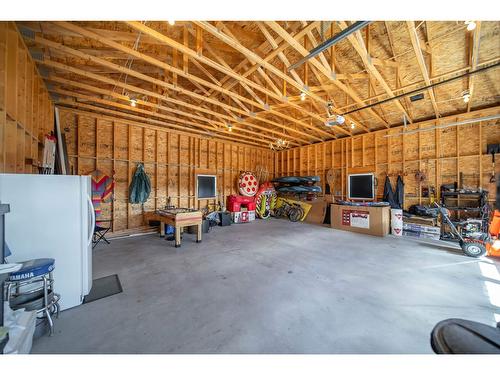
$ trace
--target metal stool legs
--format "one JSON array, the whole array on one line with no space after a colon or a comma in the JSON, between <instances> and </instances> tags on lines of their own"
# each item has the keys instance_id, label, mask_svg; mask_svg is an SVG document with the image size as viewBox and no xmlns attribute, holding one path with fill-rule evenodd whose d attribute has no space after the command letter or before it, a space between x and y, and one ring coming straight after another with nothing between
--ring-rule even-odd
<instances>
[{"instance_id":1,"label":"metal stool legs","mask_svg":"<svg viewBox=\"0 0 500 375\"><path fill-rule=\"evenodd\" d=\"M12 281L6 282L7 290L7 294L6 299L13 309L20 308L25 308L28 310L36 310L38 320L39 319L46 319L49 326L49 335L52 336L54 332L54 328L53 315L58 319L60 308L59 301L60 295L54 292L53 286L54 284L54 279L51 271L50 273L22 281ZM16 297L32 294L33 296L38 291L43 291L43 296L41 297L41 303L39 306L36 301L40 299L31 300L30 302L17 305L12 305ZM30 286L30 285L35 287L21 292L21 288ZM31 308L26 305L29 303L33 303L36 308Z\"/></svg>"},{"instance_id":2,"label":"metal stool legs","mask_svg":"<svg viewBox=\"0 0 500 375\"><path fill-rule=\"evenodd\" d=\"M53 283L52 273L49 273L49 278L47 278L45 274L43 277L44 299L44 307L36 312L42 313L47 319L49 326L50 333L49 336L52 336L54 332L54 326L52 318L52 315L54 315L58 318L60 308L58 303L59 299L59 295L53 294L52 300L49 300L50 290L49 292L49 287L52 287Z\"/></svg>"}]
</instances>

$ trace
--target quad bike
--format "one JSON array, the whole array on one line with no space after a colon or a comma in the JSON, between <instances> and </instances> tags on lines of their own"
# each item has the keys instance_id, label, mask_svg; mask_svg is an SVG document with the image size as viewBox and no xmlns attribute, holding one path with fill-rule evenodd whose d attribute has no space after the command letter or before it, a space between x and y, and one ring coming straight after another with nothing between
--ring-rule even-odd
<instances>
[{"instance_id":1,"label":"quad bike","mask_svg":"<svg viewBox=\"0 0 500 375\"><path fill-rule=\"evenodd\" d=\"M492 239L487 229L483 231L483 220L478 220L470 219L459 222L453 222L450 218L450 214L449 210L441 206L437 202L433 202L438 209L443 224L447 224L450 230L444 238L442 235L442 239L447 240L458 241L459 244L462 250L467 256L474 257L479 257L486 254L492 243Z\"/></svg>"}]
</instances>

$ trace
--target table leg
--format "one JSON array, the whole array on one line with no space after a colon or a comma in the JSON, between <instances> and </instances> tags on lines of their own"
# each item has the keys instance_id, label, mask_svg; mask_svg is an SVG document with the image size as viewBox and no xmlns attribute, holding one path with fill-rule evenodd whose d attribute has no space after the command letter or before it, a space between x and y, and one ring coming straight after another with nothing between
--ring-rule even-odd
<instances>
[{"instance_id":1,"label":"table leg","mask_svg":"<svg viewBox=\"0 0 500 375\"><path fill-rule=\"evenodd\" d=\"M180 247L181 245L181 228L180 226L176 226L175 229L175 247Z\"/></svg>"},{"instance_id":2,"label":"table leg","mask_svg":"<svg viewBox=\"0 0 500 375\"><path fill-rule=\"evenodd\" d=\"M164 237L165 235L165 224L162 220L160 223L160 237Z\"/></svg>"},{"instance_id":3,"label":"table leg","mask_svg":"<svg viewBox=\"0 0 500 375\"><path fill-rule=\"evenodd\" d=\"M202 241L202 224L198 224L197 227L197 238L196 242L198 243Z\"/></svg>"}]
</instances>

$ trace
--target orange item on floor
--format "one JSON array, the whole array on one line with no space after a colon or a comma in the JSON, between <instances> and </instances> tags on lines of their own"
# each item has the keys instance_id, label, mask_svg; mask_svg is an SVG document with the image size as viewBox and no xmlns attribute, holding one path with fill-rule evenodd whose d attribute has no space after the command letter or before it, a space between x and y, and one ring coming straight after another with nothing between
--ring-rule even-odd
<instances>
[{"instance_id":1,"label":"orange item on floor","mask_svg":"<svg viewBox=\"0 0 500 375\"><path fill-rule=\"evenodd\" d=\"M500 239L500 210L495 210L493 216L492 220L489 227L489 231L492 239L493 240L491 244L487 244L488 256L496 256L500 257L500 246L498 246Z\"/></svg>"}]
</instances>

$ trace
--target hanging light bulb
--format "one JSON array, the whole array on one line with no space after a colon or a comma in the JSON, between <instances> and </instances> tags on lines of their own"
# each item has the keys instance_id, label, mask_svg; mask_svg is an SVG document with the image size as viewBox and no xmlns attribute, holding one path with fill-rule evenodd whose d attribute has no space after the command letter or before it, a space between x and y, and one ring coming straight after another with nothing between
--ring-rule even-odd
<instances>
[{"instance_id":1,"label":"hanging light bulb","mask_svg":"<svg viewBox=\"0 0 500 375\"><path fill-rule=\"evenodd\" d=\"M354 121L353 123L352 121L350 125L351 129L354 129L355 127Z\"/></svg>"},{"instance_id":2,"label":"hanging light bulb","mask_svg":"<svg viewBox=\"0 0 500 375\"><path fill-rule=\"evenodd\" d=\"M301 92L300 96L300 100L303 101L305 101L306 97L306 93L305 92Z\"/></svg>"},{"instance_id":3,"label":"hanging light bulb","mask_svg":"<svg viewBox=\"0 0 500 375\"><path fill-rule=\"evenodd\" d=\"M136 107L137 103L137 100L135 99L130 99L130 104L132 107Z\"/></svg>"},{"instance_id":4,"label":"hanging light bulb","mask_svg":"<svg viewBox=\"0 0 500 375\"><path fill-rule=\"evenodd\" d=\"M175 20L169 20L168 23L170 26L174 26L175 24Z\"/></svg>"},{"instance_id":5,"label":"hanging light bulb","mask_svg":"<svg viewBox=\"0 0 500 375\"><path fill-rule=\"evenodd\" d=\"M233 128L232 124L227 124L228 131L231 132L232 132L232 128Z\"/></svg>"},{"instance_id":6,"label":"hanging light bulb","mask_svg":"<svg viewBox=\"0 0 500 375\"><path fill-rule=\"evenodd\" d=\"M464 103L468 103L470 100L471 95L469 91L465 91L462 96L463 98Z\"/></svg>"},{"instance_id":7,"label":"hanging light bulb","mask_svg":"<svg viewBox=\"0 0 500 375\"><path fill-rule=\"evenodd\" d=\"M467 30L469 31L473 31L476 27L476 23L473 21L465 21L465 23L467 26Z\"/></svg>"}]
</instances>

